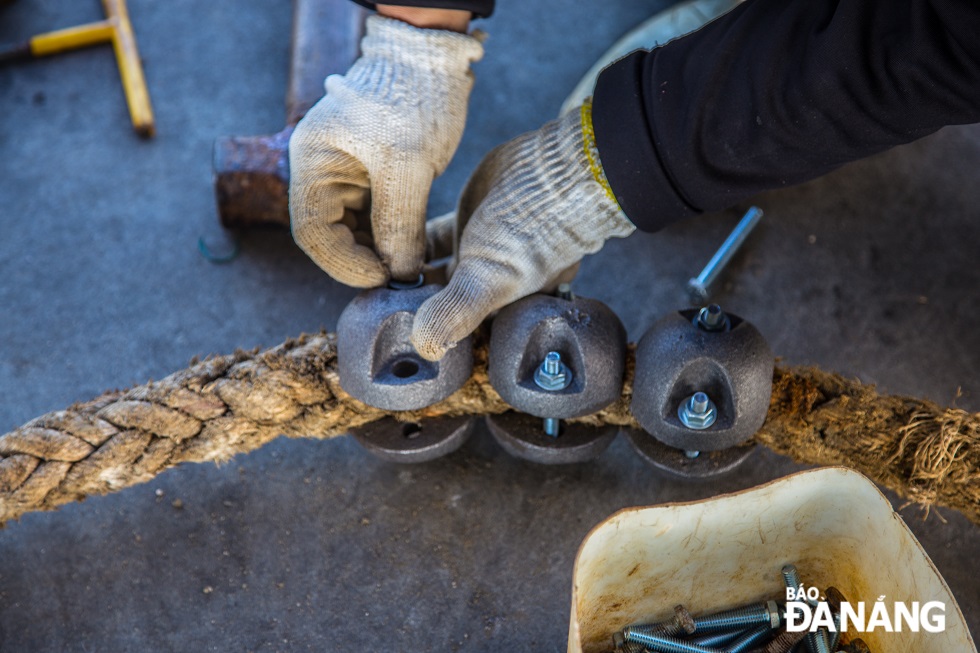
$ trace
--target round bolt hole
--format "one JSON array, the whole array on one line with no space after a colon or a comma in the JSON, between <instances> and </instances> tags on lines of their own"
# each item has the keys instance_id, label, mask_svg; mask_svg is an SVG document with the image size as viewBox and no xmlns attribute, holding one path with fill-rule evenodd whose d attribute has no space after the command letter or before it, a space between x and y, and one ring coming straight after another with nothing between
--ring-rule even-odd
<instances>
[{"instance_id":1,"label":"round bolt hole","mask_svg":"<svg viewBox=\"0 0 980 653\"><path fill-rule=\"evenodd\" d=\"M420 436L422 431L421 425L416 423L406 423L402 425L402 434L405 439L414 439Z\"/></svg>"},{"instance_id":2,"label":"round bolt hole","mask_svg":"<svg viewBox=\"0 0 980 653\"><path fill-rule=\"evenodd\" d=\"M415 375L419 372L419 365L416 361L409 359L404 359L395 362L392 366L392 373L395 377L403 379L409 378Z\"/></svg>"}]
</instances>

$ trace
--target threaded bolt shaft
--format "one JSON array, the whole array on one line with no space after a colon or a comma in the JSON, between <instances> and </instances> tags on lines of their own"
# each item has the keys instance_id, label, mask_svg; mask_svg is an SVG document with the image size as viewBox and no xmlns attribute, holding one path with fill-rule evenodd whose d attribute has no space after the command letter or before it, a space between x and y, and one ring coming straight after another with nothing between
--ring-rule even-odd
<instances>
[{"instance_id":1,"label":"threaded bolt shaft","mask_svg":"<svg viewBox=\"0 0 980 653\"><path fill-rule=\"evenodd\" d=\"M781 572L786 588L789 589L797 590L802 583L800 579L798 569L792 564L787 564L782 567Z\"/></svg>"},{"instance_id":2,"label":"threaded bolt shaft","mask_svg":"<svg viewBox=\"0 0 980 653\"><path fill-rule=\"evenodd\" d=\"M840 638L841 616L839 612L833 614L833 618L835 626L834 630L829 634L828 641L829 650L834 651L837 649Z\"/></svg>"},{"instance_id":3,"label":"threaded bolt shaft","mask_svg":"<svg viewBox=\"0 0 980 653\"><path fill-rule=\"evenodd\" d=\"M814 632L809 632L804 640L807 648L813 647L812 648L813 653L830 653L831 650L828 642L826 629L821 628Z\"/></svg>"},{"instance_id":4,"label":"threaded bolt shaft","mask_svg":"<svg viewBox=\"0 0 980 653\"><path fill-rule=\"evenodd\" d=\"M662 653L725 653L719 649L706 647L668 635L660 633L653 633L639 632L628 628L625 632L627 641L639 643L650 650Z\"/></svg>"},{"instance_id":5,"label":"threaded bolt shaft","mask_svg":"<svg viewBox=\"0 0 980 653\"><path fill-rule=\"evenodd\" d=\"M683 604L679 604L674 607L674 615L669 619L656 623L630 626L622 632L627 639L630 632L649 634L677 635L683 633L690 634L695 632L694 618Z\"/></svg>"},{"instance_id":6,"label":"threaded bolt shaft","mask_svg":"<svg viewBox=\"0 0 980 653\"><path fill-rule=\"evenodd\" d=\"M561 355L557 352L553 351L547 353L544 362L544 371L550 374L558 374L561 369Z\"/></svg>"},{"instance_id":7,"label":"threaded bolt shaft","mask_svg":"<svg viewBox=\"0 0 980 653\"><path fill-rule=\"evenodd\" d=\"M679 625L667 622L661 623L630 626L621 631L626 641L635 641L634 637L641 635L666 635L671 636L681 634L681 629Z\"/></svg>"},{"instance_id":8,"label":"threaded bolt shaft","mask_svg":"<svg viewBox=\"0 0 980 653\"><path fill-rule=\"evenodd\" d=\"M790 632L783 630L772 640L758 651L758 653L788 653L799 648L797 646L804 638L806 633L802 631L798 631Z\"/></svg>"},{"instance_id":9,"label":"threaded bolt shaft","mask_svg":"<svg viewBox=\"0 0 980 653\"><path fill-rule=\"evenodd\" d=\"M551 392L561 391L571 383L571 373L562 362L560 352L549 350L534 376L534 381L537 386L546 391ZM543 429L546 434L552 437L558 437L560 433L560 420L556 418L543 418Z\"/></svg>"},{"instance_id":10,"label":"threaded bolt shaft","mask_svg":"<svg viewBox=\"0 0 980 653\"><path fill-rule=\"evenodd\" d=\"M726 653L742 653L771 634L772 630L769 624L764 624L750 630L729 644L726 649Z\"/></svg>"},{"instance_id":11,"label":"threaded bolt shaft","mask_svg":"<svg viewBox=\"0 0 980 653\"><path fill-rule=\"evenodd\" d=\"M546 434L553 437L557 437L560 432L560 420L556 418L543 418L543 429Z\"/></svg>"},{"instance_id":12,"label":"threaded bolt shaft","mask_svg":"<svg viewBox=\"0 0 980 653\"><path fill-rule=\"evenodd\" d=\"M724 611L694 619L696 632L705 632L723 630L733 630L758 625L767 624L772 628L778 627L780 618L777 604L773 600L768 602Z\"/></svg>"},{"instance_id":13,"label":"threaded bolt shaft","mask_svg":"<svg viewBox=\"0 0 980 653\"><path fill-rule=\"evenodd\" d=\"M723 631L721 632L708 634L693 638L689 641L696 644L707 647L712 647L723 646L745 634L748 631Z\"/></svg>"},{"instance_id":14,"label":"threaded bolt shaft","mask_svg":"<svg viewBox=\"0 0 980 653\"><path fill-rule=\"evenodd\" d=\"M797 592L802 585L802 582L797 568L791 564L787 564L782 567L781 571L785 586L787 589L791 589ZM816 607L817 602L806 598L804 593L804 601L812 607Z\"/></svg>"},{"instance_id":15,"label":"threaded bolt shaft","mask_svg":"<svg viewBox=\"0 0 980 653\"><path fill-rule=\"evenodd\" d=\"M763 214L760 208L752 206L747 212L715 253L696 278L689 279L688 290L692 301L696 304L702 304L707 298L709 288L752 230L758 223Z\"/></svg>"},{"instance_id":16,"label":"threaded bolt shaft","mask_svg":"<svg viewBox=\"0 0 980 653\"><path fill-rule=\"evenodd\" d=\"M691 399L690 408L693 413L698 415L702 415L707 411L708 405L708 396L703 392L696 392Z\"/></svg>"}]
</instances>

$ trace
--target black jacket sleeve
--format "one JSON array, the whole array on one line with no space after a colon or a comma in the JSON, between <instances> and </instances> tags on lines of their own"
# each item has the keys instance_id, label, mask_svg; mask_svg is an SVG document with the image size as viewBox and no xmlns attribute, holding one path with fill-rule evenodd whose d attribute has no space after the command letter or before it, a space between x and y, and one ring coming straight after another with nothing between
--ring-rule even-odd
<instances>
[{"instance_id":1,"label":"black jacket sleeve","mask_svg":"<svg viewBox=\"0 0 980 653\"><path fill-rule=\"evenodd\" d=\"M980 3L976 0L751 0L688 36L649 52L640 50L613 64L601 73L594 94L592 114L596 143L606 177L624 212L639 228L650 232L689 215L728 207L758 192L802 182L826 173L843 164L928 135L946 125L980 122Z\"/></svg>"},{"instance_id":2,"label":"black jacket sleeve","mask_svg":"<svg viewBox=\"0 0 980 653\"><path fill-rule=\"evenodd\" d=\"M473 13L475 17L489 17L494 9L494 0L383 0L379 3L403 6L467 10ZM373 9L379 2L371 0L353 0L358 4Z\"/></svg>"}]
</instances>

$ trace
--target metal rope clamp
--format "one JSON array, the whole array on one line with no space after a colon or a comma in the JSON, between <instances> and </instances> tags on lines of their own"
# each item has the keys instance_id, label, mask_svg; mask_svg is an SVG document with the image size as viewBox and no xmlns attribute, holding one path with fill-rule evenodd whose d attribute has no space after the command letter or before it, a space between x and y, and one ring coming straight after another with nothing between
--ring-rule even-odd
<instances>
[{"instance_id":1,"label":"metal rope clamp","mask_svg":"<svg viewBox=\"0 0 980 653\"><path fill-rule=\"evenodd\" d=\"M566 289L560 296L532 295L502 309L492 323L488 365L490 383L505 401L517 410L485 417L489 429L500 445L511 455L545 464L562 464L582 462L599 456L618 434L615 426L598 427L560 421L594 413L620 398L625 368L626 334L624 327L613 311L597 300L575 297Z\"/></svg>"},{"instance_id":2,"label":"metal rope clamp","mask_svg":"<svg viewBox=\"0 0 980 653\"><path fill-rule=\"evenodd\" d=\"M369 405L386 410L401 411L419 410L445 399L463 385L470 377L473 365L472 340L467 338L448 351L442 360L434 362L422 358L411 345L410 339L415 313L421 304L442 289L440 285L421 286L421 276L418 284L398 285L361 292L345 309L338 320L337 335L338 374L341 387L353 397ZM364 426L350 430L354 438L369 451L388 461L411 463L428 461L455 451L464 443L472 430L473 417L431 418L415 422L401 422L389 416Z\"/></svg>"},{"instance_id":3,"label":"metal rope clamp","mask_svg":"<svg viewBox=\"0 0 980 653\"><path fill-rule=\"evenodd\" d=\"M674 475L691 478L711 477L732 470L751 454L756 445L747 442L761 427L767 415L772 388L774 357L765 339L753 325L736 315L724 313L718 305L711 305L703 308L678 311L658 321L642 337L636 350L636 368L631 411L644 430L629 429L626 434L640 455L655 466Z\"/></svg>"}]
</instances>

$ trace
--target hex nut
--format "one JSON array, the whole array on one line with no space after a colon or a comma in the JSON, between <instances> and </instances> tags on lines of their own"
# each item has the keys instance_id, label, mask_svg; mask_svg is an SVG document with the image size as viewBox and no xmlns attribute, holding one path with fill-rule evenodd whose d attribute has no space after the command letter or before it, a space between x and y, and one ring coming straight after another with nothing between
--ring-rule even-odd
<instances>
[{"instance_id":1,"label":"hex nut","mask_svg":"<svg viewBox=\"0 0 980 653\"><path fill-rule=\"evenodd\" d=\"M549 352L546 356L546 360L535 370L533 378L536 385L542 389L551 392L558 392L570 385L572 378L571 372L564 363L560 361L558 352ZM547 361L552 356L556 356L558 371L556 372L549 371Z\"/></svg>"},{"instance_id":2,"label":"hex nut","mask_svg":"<svg viewBox=\"0 0 980 653\"><path fill-rule=\"evenodd\" d=\"M689 429L700 430L704 430L713 425L717 418L717 410L715 404L704 393L696 392L689 398L682 402L677 411L678 417L682 424ZM703 405L698 407L699 394L701 397Z\"/></svg>"},{"instance_id":3,"label":"hex nut","mask_svg":"<svg viewBox=\"0 0 980 653\"><path fill-rule=\"evenodd\" d=\"M405 290L382 288L365 291L355 297L345 309L338 320L337 333L338 374L341 387L353 397L369 405L386 410L416 410L437 403L457 390L471 375L473 362L472 339L468 337L449 350L441 361L433 362L423 359L411 345L410 338L415 312L421 304L440 290L443 286L429 285Z\"/></svg>"},{"instance_id":4,"label":"hex nut","mask_svg":"<svg viewBox=\"0 0 980 653\"><path fill-rule=\"evenodd\" d=\"M640 340L636 353L636 369L631 411L644 429L665 444L682 450L715 451L735 446L749 439L762 425L768 411L772 387L774 357L765 339L753 325L738 316L729 314L730 330L709 332L695 326L698 308L670 314L653 325ZM697 391L704 391L715 403L717 414L716 422L705 430L693 430L683 424L678 415L678 406Z\"/></svg>"},{"instance_id":5,"label":"hex nut","mask_svg":"<svg viewBox=\"0 0 980 653\"><path fill-rule=\"evenodd\" d=\"M506 402L517 410L539 417L565 419L591 414L610 404L620 397L625 368L626 348L626 332L617 315L602 302L579 297L566 299L538 294L527 297L502 309L493 322L489 350L489 377L491 384ZM559 352L562 360L571 372L571 383L559 391L548 391L535 384L534 377L547 353L552 351Z\"/></svg>"}]
</instances>

